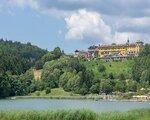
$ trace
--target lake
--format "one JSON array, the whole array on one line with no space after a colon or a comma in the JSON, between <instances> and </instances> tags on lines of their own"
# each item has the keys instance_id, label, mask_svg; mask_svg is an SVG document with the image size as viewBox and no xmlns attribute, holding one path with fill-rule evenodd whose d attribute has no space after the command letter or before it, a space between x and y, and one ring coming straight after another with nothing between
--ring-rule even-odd
<instances>
[{"instance_id":1,"label":"lake","mask_svg":"<svg viewBox=\"0 0 150 120\"><path fill-rule=\"evenodd\" d=\"M65 100L47 99L22 99L10 100L6 99L4 100L0 100L0 110L49 110L66 109L88 109L92 110L96 112L100 112L117 111L126 111L134 109L146 108L150 108L150 102L127 102L117 101L113 102L109 101L102 101L84 100Z\"/></svg>"}]
</instances>

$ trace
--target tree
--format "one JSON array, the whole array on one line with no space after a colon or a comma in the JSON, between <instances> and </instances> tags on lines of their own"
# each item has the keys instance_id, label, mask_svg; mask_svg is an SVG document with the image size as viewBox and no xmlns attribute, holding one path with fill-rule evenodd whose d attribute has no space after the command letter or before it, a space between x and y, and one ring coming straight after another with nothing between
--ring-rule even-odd
<instances>
[{"instance_id":1,"label":"tree","mask_svg":"<svg viewBox=\"0 0 150 120\"><path fill-rule=\"evenodd\" d=\"M51 93L51 88L47 87L45 93L47 94Z\"/></svg>"},{"instance_id":2,"label":"tree","mask_svg":"<svg viewBox=\"0 0 150 120\"><path fill-rule=\"evenodd\" d=\"M99 83L96 84L91 86L90 91L90 92L96 94L94 93L99 94L100 90L100 83L98 84Z\"/></svg>"},{"instance_id":3,"label":"tree","mask_svg":"<svg viewBox=\"0 0 150 120\"><path fill-rule=\"evenodd\" d=\"M98 67L98 71L101 72L105 72L106 69L104 65L100 64Z\"/></svg>"},{"instance_id":4,"label":"tree","mask_svg":"<svg viewBox=\"0 0 150 120\"><path fill-rule=\"evenodd\" d=\"M64 88L64 90L67 86L67 82L70 81L68 80L74 77L74 74L70 72L64 72L60 77L59 82L59 86Z\"/></svg>"},{"instance_id":5,"label":"tree","mask_svg":"<svg viewBox=\"0 0 150 120\"><path fill-rule=\"evenodd\" d=\"M10 95L11 87L10 83L9 82L9 78L7 74L0 74L0 98L4 98L9 96Z\"/></svg>"},{"instance_id":6,"label":"tree","mask_svg":"<svg viewBox=\"0 0 150 120\"><path fill-rule=\"evenodd\" d=\"M126 80L126 79L123 73L119 74L119 80Z\"/></svg>"},{"instance_id":7,"label":"tree","mask_svg":"<svg viewBox=\"0 0 150 120\"><path fill-rule=\"evenodd\" d=\"M81 94L80 91L80 90L82 86L81 82L82 84L82 80L81 77L77 74L75 75L73 76L75 77L70 78L67 84L67 86L70 90L74 92L74 93Z\"/></svg>"},{"instance_id":8,"label":"tree","mask_svg":"<svg viewBox=\"0 0 150 120\"><path fill-rule=\"evenodd\" d=\"M146 45L145 45L139 56L139 57L134 59L134 62L132 70L132 74L133 80L137 81L139 84L141 81L141 76L143 80L144 78L142 77L146 76L141 74L146 74L142 72L146 70L150 71L150 51L149 53L150 49L150 45L148 44Z\"/></svg>"},{"instance_id":9,"label":"tree","mask_svg":"<svg viewBox=\"0 0 150 120\"><path fill-rule=\"evenodd\" d=\"M40 91L44 90L45 86L44 87L44 82L42 81L39 81L35 82L35 83L37 87L37 90Z\"/></svg>"},{"instance_id":10,"label":"tree","mask_svg":"<svg viewBox=\"0 0 150 120\"><path fill-rule=\"evenodd\" d=\"M10 77L10 81L11 89L10 96L16 96L23 95L23 93L24 95L23 86L19 77L20 76L8 76Z\"/></svg>"},{"instance_id":11,"label":"tree","mask_svg":"<svg viewBox=\"0 0 150 120\"><path fill-rule=\"evenodd\" d=\"M126 89L129 93L129 91L134 92L138 91L137 90L137 82L132 80L128 81L128 82L126 86Z\"/></svg>"},{"instance_id":12,"label":"tree","mask_svg":"<svg viewBox=\"0 0 150 120\"><path fill-rule=\"evenodd\" d=\"M113 86L111 86L111 83L109 79L105 79L107 80L104 79L102 81L101 79L100 88L101 92L103 92L107 94L111 93L113 90Z\"/></svg>"},{"instance_id":13,"label":"tree","mask_svg":"<svg viewBox=\"0 0 150 120\"><path fill-rule=\"evenodd\" d=\"M33 89L30 88L32 87L33 88L34 77L33 72L33 71L34 70L30 69L24 74L20 75L19 79L20 79L21 82L23 87L23 91L24 95L25 95L32 92Z\"/></svg>"},{"instance_id":14,"label":"tree","mask_svg":"<svg viewBox=\"0 0 150 120\"><path fill-rule=\"evenodd\" d=\"M85 67L83 64L81 64L78 58L72 58L67 62L69 62L68 65L68 67L72 69L73 70L71 71L76 70L76 72L83 71L85 71L86 68Z\"/></svg>"},{"instance_id":15,"label":"tree","mask_svg":"<svg viewBox=\"0 0 150 120\"><path fill-rule=\"evenodd\" d=\"M110 79L114 79L113 73L110 73L108 77Z\"/></svg>"},{"instance_id":16,"label":"tree","mask_svg":"<svg viewBox=\"0 0 150 120\"><path fill-rule=\"evenodd\" d=\"M81 78L79 82L78 80L78 87L79 85L80 89L78 89L80 94L84 94L82 93L86 94L84 93L89 93L89 91L92 85L92 81L94 80L94 76L93 71L87 70L87 69L84 71L80 71L78 74L80 77Z\"/></svg>"},{"instance_id":17,"label":"tree","mask_svg":"<svg viewBox=\"0 0 150 120\"><path fill-rule=\"evenodd\" d=\"M60 57L62 54L61 49L59 47L55 47L57 48L54 48L53 55L54 53L54 58L56 59L60 58Z\"/></svg>"},{"instance_id":18,"label":"tree","mask_svg":"<svg viewBox=\"0 0 150 120\"><path fill-rule=\"evenodd\" d=\"M125 92L125 85L123 81L121 81L117 80L115 86L115 91L121 92Z\"/></svg>"},{"instance_id":19,"label":"tree","mask_svg":"<svg viewBox=\"0 0 150 120\"><path fill-rule=\"evenodd\" d=\"M53 70L53 75L54 73L55 79L56 87L59 87L59 79L62 73L62 71L61 70L56 68L56 69Z\"/></svg>"},{"instance_id":20,"label":"tree","mask_svg":"<svg viewBox=\"0 0 150 120\"><path fill-rule=\"evenodd\" d=\"M143 49L140 53L140 55L139 53L140 57L146 56L150 55L150 44L146 44Z\"/></svg>"},{"instance_id":21,"label":"tree","mask_svg":"<svg viewBox=\"0 0 150 120\"><path fill-rule=\"evenodd\" d=\"M53 53L52 52L48 52L48 53L44 55L41 59L41 63L42 61L44 63L55 59L55 57Z\"/></svg>"},{"instance_id":22,"label":"tree","mask_svg":"<svg viewBox=\"0 0 150 120\"><path fill-rule=\"evenodd\" d=\"M55 75L53 74L55 73L49 73L51 72L48 71L44 72L44 74L42 74L42 80L44 81L45 87L45 88L50 87L50 88L54 88L58 87L57 79Z\"/></svg>"},{"instance_id":23,"label":"tree","mask_svg":"<svg viewBox=\"0 0 150 120\"><path fill-rule=\"evenodd\" d=\"M142 73L140 78L141 82L148 82L150 86L150 71L146 70L145 69Z\"/></svg>"},{"instance_id":24,"label":"tree","mask_svg":"<svg viewBox=\"0 0 150 120\"><path fill-rule=\"evenodd\" d=\"M89 88L88 87L84 82L79 91L79 92L81 95L85 95L89 92Z\"/></svg>"},{"instance_id":25,"label":"tree","mask_svg":"<svg viewBox=\"0 0 150 120\"><path fill-rule=\"evenodd\" d=\"M32 67L34 67L36 61L40 60L42 56L46 54L48 52L45 50L41 49L36 46L31 45L31 43L23 44L19 42L5 41L2 38L0 41L0 70L4 72L9 72L13 75L19 75L23 74L29 69Z\"/></svg>"},{"instance_id":26,"label":"tree","mask_svg":"<svg viewBox=\"0 0 150 120\"><path fill-rule=\"evenodd\" d=\"M35 62L35 69L38 70L43 68L44 62L42 60L38 60L40 61Z\"/></svg>"}]
</instances>

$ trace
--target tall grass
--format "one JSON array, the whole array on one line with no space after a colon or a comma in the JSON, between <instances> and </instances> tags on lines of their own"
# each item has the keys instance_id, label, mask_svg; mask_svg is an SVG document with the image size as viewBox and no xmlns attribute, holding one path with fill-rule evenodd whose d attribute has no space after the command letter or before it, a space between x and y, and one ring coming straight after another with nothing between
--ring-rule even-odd
<instances>
[{"instance_id":1,"label":"tall grass","mask_svg":"<svg viewBox=\"0 0 150 120\"><path fill-rule=\"evenodd\" d=\"M143 110L137 110L125 112L119 112L101 113L95 113L91 111L87 110L65 110L47 111L1 111L0 114L0 120L150 120L150 109L146 110L147 109Z\"/></svg>"}]
</instances>

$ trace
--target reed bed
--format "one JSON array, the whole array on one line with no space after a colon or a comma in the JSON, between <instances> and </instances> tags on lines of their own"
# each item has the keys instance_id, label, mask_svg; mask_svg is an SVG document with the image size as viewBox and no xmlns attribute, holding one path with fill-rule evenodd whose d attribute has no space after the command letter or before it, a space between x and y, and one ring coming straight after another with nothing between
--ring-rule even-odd
<instances>
[{"instance_id":1,"label":"reed bed","mask_svg":"<svg viewBox=\"0 0 150 120\"><path fill-rule=\"evenodd\" d=\"M0 120L150 120L150 109L142 109L140 110L136 110L125 112L117 112L99 113L95 113L89 110L65 110L47 111L0 111Z\"/></svg>"}]
</instances>

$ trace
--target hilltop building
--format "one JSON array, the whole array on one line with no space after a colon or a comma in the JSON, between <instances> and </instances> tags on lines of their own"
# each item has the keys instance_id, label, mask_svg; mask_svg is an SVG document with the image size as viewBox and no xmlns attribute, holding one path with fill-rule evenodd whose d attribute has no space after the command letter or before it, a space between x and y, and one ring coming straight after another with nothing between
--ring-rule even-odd
<instances>
[{"instance_id":1,"label":"hilltop building","mask_svg":"<svg viewBox=\"0 0 150 120\"><path fill-rule=\"evenodd\" d=\"M104 45L100 45L96 46L94 45L89 47L88 50L89 51L83 51L85 52L77 50L75 52L76 57L81 55L82 56L83 56L88 59L94 58L98 58L106 60L116 60L130 58L136 57L140 54L139 53L143 46L143 42L139 41L135 42L137 43L131 43L130 45L129 41L128 39L126 44L118 44Z\"/></svg>"},{"instance_id":2,"label":"hilltop building","mask_svg":"<svg viewBox=\"0 0 150 120\"><path fill-rule=\"evenodd\" d=\"M81 50L76 50L75 53L74 57L80 57L81 56L87 58L92 58L91 54L87 51Z\"/></svg>"}]
</instances>

